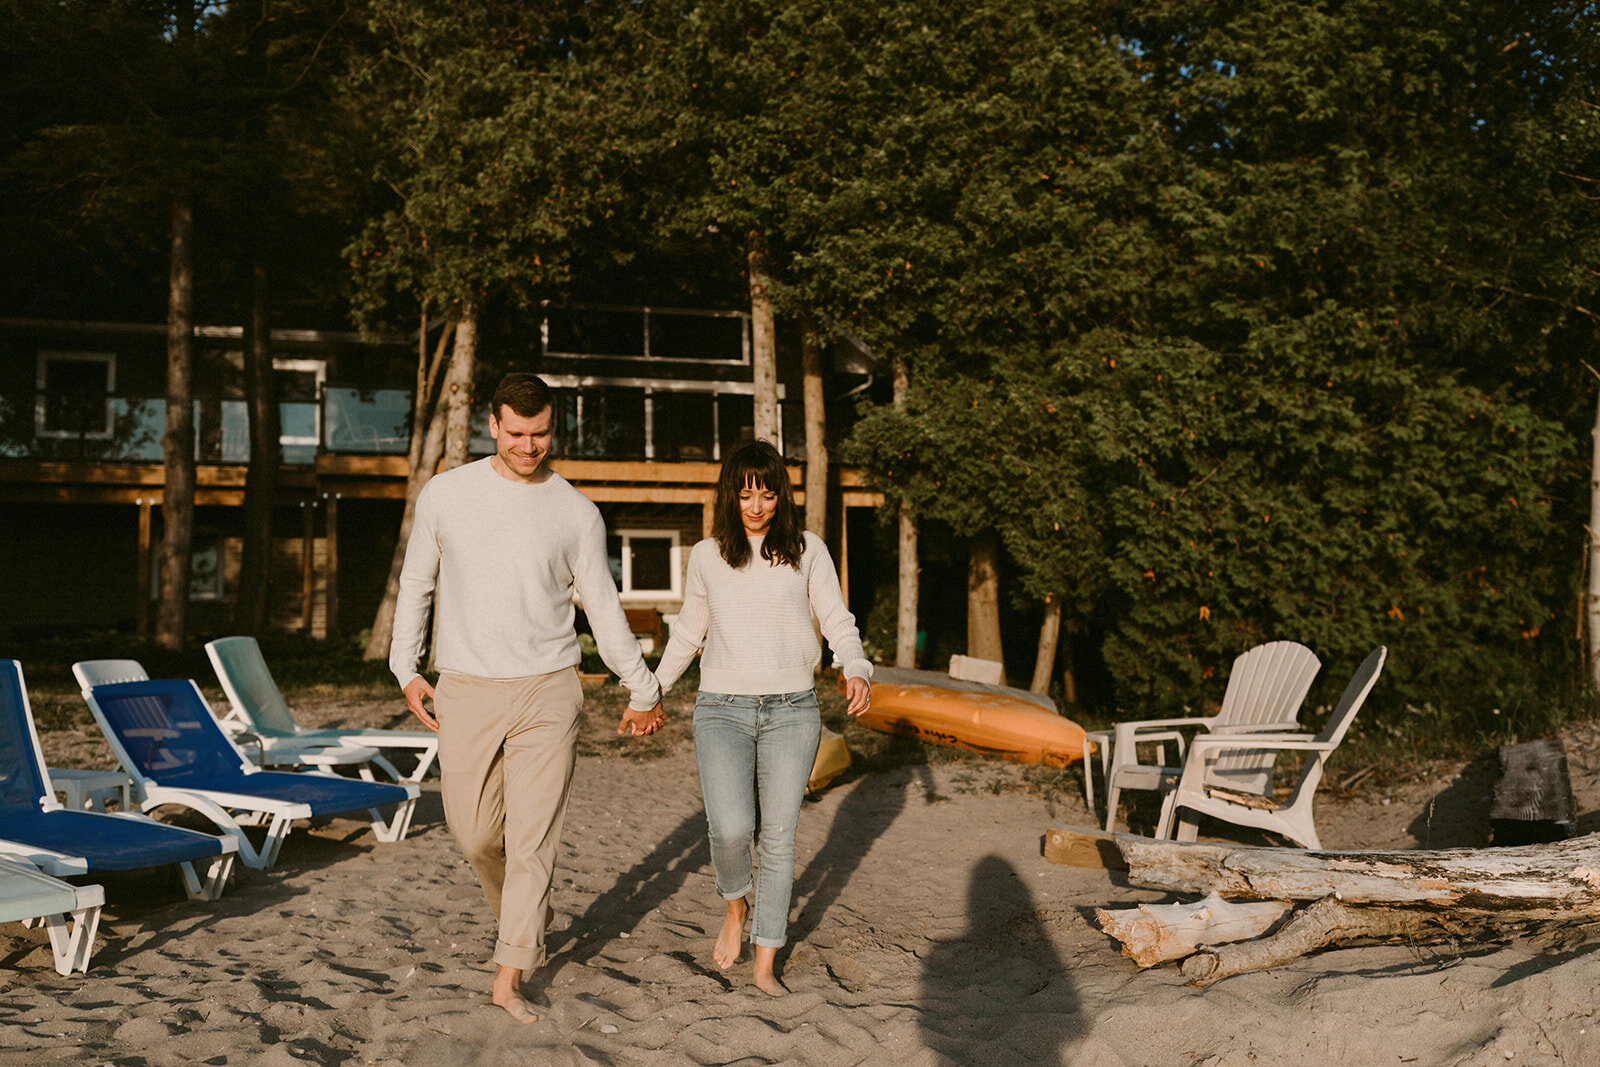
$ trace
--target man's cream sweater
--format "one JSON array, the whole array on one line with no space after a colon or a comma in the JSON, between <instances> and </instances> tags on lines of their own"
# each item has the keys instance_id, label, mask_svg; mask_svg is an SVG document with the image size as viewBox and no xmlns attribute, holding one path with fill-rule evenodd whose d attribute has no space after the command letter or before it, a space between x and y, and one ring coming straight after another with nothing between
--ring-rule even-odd
<instances>
[{"instance_id":1,"label":"man's cream sweater","mask_svg":"<svg viewBox=\"0 0 1600 1067\"><path fill-rule=\"evenodd\" d=\"M541 484L526 484L501 477L485 459L434 476L420 493L400 580L389 663L402 688L415 677L426 633L430 601L438 615L436 662L440 670L492 679L525 678L577 665L582 657L574 629L574 590L580 596L601 657L630 691L632 709L651 709L659 700L659 689L628 626L608 565L603 520L594 504L554 472Z\"/></svg>"}]
</instances>

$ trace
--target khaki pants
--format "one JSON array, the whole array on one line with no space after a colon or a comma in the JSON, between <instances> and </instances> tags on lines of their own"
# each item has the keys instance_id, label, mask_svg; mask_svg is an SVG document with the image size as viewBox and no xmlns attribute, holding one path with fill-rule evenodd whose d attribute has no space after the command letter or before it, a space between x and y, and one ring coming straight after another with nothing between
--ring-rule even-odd
<instances>
[{"instance_id":1,"label":"khaki pants","mask_svg":"<svg viewBox=\"0 0 1600 1067\"><path fill-rule=\"evenodd\" d=\"M499 924L494 963L527 972L546 961L545 926L555 862L575 763L575 744L583 692L575 667L524 679L496 680L457 674L443 674L436 688L435 705L440 723L441 792L449 828L478 877Z\"/></svg>"}]
</instances>

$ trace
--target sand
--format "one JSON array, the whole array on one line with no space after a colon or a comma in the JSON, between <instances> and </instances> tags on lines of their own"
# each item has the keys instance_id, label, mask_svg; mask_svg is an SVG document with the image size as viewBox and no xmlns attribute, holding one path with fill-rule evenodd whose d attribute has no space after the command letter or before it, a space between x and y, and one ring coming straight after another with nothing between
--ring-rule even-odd
<instances>
[{"instance_id":1,"label":"sand","mask_svg":"<svg viewBox=\"0 0 1600 1067\"><path fill-rule=\"evenodd\" d=\"M1165 900L1104 871L1052 866L1040 854L1047 827L1092 825L1074 774L1070 789L1046 788L1020 768L988 761L932 761L846 775L801 811L790 944L778 958L791 995L771 1000L750 985L748 958L725 974L709 958L722 907L714 892L688 726L680 716L660 738L606 745L600 723L586 733L558 871L551 958L528 985L547 1018L523 1027L486 1002L494 927L476 882L445 829L436 778L427 781L410 838L380 845L363 823L343 820L294 830L274 870L242 870L220 902L191 903L165 871L102 879L109 903L88 974L56 976L42 932L0 926L0 1066L61 1063L176 1064L941 1064L1600 1063L1600 1027L1593 996L1596 944L1570 932L1490 944L1357 946L1324 951L1283 967L1191 989L1171 965L1141 972L1092 921L1092 908ZM1482 760L1343 795L1331 787L1319 806L1318 826L1328 848L1483 844L1492 768ZM1580 727L1566 737L1580 812L1599 807L1596 732ZM108 763L88 731L58 730L43 737L51 762ZM397 722L394 703L332 703L310 722ZM1600 828L1589 813L1579 830Z\"/></svg>"}]
</instances>

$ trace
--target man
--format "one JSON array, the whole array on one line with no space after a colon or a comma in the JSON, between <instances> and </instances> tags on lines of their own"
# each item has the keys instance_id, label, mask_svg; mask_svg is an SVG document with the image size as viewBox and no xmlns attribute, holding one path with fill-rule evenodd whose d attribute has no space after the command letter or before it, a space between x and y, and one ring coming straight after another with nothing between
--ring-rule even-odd
<instances>
[{"instance_id":1,"label":"man","mask_svg":"<svg viewBox=\"0 0 1600 1067\"><path fill-rule=\"evenodd\" d=\"M507 374L494 393L489 427L497 449L493 456L434 476L419 495L400 582L389 662L412 713L440 737L441 788L447 823L478 877L499 923L492 1000L522 1023L539 1018L521 991L523 975L545 961L545 927L554 864L575 761L575 743L582 692L576 669L581 657L574 628L574 590L580 596L602 658L631 692L617 733L651 734L664 723L658 687L628 627L608 565L603 521L595 505L549 468L553 395L534 374ZM437 617L438 691L417 671L428 624L430 603Z\"/></svg>"}]
</instances>

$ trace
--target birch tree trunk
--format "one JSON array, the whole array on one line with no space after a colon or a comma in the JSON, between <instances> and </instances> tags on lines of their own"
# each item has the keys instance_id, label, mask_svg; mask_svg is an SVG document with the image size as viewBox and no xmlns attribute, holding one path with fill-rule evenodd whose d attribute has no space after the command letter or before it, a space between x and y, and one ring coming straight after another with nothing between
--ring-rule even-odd
<instances>
[{"instance_id":1,"label":"birch tree trunk","mask_svg":"<svg viewBox=\"0 0 1600 1067\"><path fill-rule=\"evenodd\" d=\"M754 396L754 437L772 443L782 452L778 410L775 329L771 299L765 240L758 230L751 230L747 236L747 263L749 278L752 334L752 365Z\"/></svg>"},{"instance_id":2,"label":"birch tree trunk","mask_svg":"<svg viewBox=\"0 0 1600 1067\"><path fill-rule=\"evenodd\" d=\"M897 551L898 555L898 595L895 666L914 669L917 665L916 647L918 624L918 535L914 510L908 501L902 500L899 506ZM909 376L903 357L896 356L893 363L893 404L903 409L909 385Z\"/></svg>"},{"instance_id":3,"label":"birch tree trunk","mask_svg":"<svg viewBox=\"0 0 1600 1067\"><path fill-rule=\"evenodd\" d=\"M452 469L467 463L470 451L471 426L477 343L475 309L468 307L456 327L454 349L441 400L446 412L443 469Z\"/></svg>"},{"instance_id":4,"label":"birch tree trunk","mask_svg":"<svg viewBox=\"0 0 1600 1067\"><path fill-rule=\"evenodd\" d=\"M1058 645L1061 615L1061 602L1059 597L1050 595L1046 598L1044 616L1041 623L1033 675L1030 684L1030 691L1048 695Z\"/></svg>"},{"instance_id":5,"label":"birch tree trunk","mask_svg":"<svg viewBox=\"0 0 1600 1067\"><path fill-rule=\"evenodd\" d=\"M163 528L158 608L155 638L158 647L175 650L184 647L190 577L195 476L195 442L192 410L193 318L192 204L181 196L172 202L167 352L166 428L162 439L165 476L162 510Z\"/></svg>"},{"instance_id":6,"label":"birch tree trunk","mask_svg":"<svg viewBox=\"0 0 1600 1067\"><path fill-rule=\"evenodd\" d=\"M999 585L998 566L998 547L993 532L985 532L974 536L969 544L967 635L967 656L1003 663L998 596Z\"/></svg>"},{"instance_id":7,"label":"birch tree trunk","mask_svg":"<svg viewBox=\"0 0 1600 1067\"><path fill-rule=\"evenodd\" d=\"M401 523L383 596L377 608L363 656L366 660L387 659L391 640L400 575L413 522L416 502L423 487L437 469L444 451L445 429L445 407L436 401L435 393L453 333L449 326L443 330L430 360L427 348L427 319L424 315L419 333L418 367L413 405L411 435L408 453L408 475Z\"/></svg>"},{"instance_id":8,"label":"birch tree trunk","mask_svg":"<svg viewBox=\"0 0 1600 1067\"><path fill-rule=\"evenodd\" d=\"M826 441L826 413L820 344L813 323L808 319L802 331L802 363L806 461L804 486L806 499L805 510L806 529L820 538L827 540L828 517L829 458Z\"/></svg>"},{"instance_id":9,"label":"birch tree trunk","mask_svg":"<svg viewBox=\"0 0 1600 1067\"><path fill-rule=\"evenodd\" d=\"M265 265L257 262L253 271L252 311L245 355L245 384L249 425L250 454L245 486L244 529L238 594L233 617L236 632L259 635L266 628L272 525L276 482L281 461L280 422L273 371L270 332L268 277Z\"/></svg>"},{"instance_id":10,"label":"birch tree trunk","mask_svg":"<svg viewBox=\"0 0 1600 1067\"><path fill-rule=\"evenodd\" d=\"M1587 594L1584 614L1587 638L1587 659L1592 687L1600 692L1600 401L1597 401L1596 423L1592 431L1593 443L1591 474L1591 512L1588 525L1587 562Z\"/></svg>"}]
</instances>

